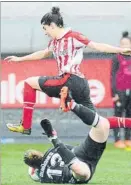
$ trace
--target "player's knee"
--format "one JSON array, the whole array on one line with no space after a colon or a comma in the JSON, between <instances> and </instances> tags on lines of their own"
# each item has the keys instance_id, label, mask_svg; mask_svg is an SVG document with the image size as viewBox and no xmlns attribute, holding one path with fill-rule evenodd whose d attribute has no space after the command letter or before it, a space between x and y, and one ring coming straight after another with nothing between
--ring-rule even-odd
<instances>
[{"instance_id":1,"label":"player's knee","mask_svg":"<svg viewBox=\"0 0 131 185\"><path fill-rule=\"evenodd\" d=\"M80 163L73 164L72 168L73 174L73 175L77 181L81 181L82 182L86 181L90 178L91 174L91 172L89 166L83 162L78 162Z\"/></svg>"},{"instance_id":2,"label":"player's knee","mask_svg":"<svg viewBox=\"0 0 131 185\"><path fill-rule=\"evenodd\" d=\"M104 133L109 133L110 128L109 121L105 118L100 116L98 127L99 129L100 127L100 130Z\"/></svg>"},{"instance_id":3,"label":"player's knee","mask_svg":"<svg viewBox=\"0 0 131 185\"><path fill-rule=\"evenodd\" d=\"M90 176L91 175L87 174L87 171L86 174L82 175L84 174L78 173L73 172L73 176L76 180L78 182L85 182L89 180Z\"/></svg>"},{"instance_id":4,"label":"player's knee","mask_svg":"<svg viewBox=\"0 0 131 185\"><path fill-rule=\"evenodd\" d=\"M39 84L38 79L39 81L39 77L30 77L26 79L25 82L29 84L33 89L37 89L40 90Z\"/></svg>"},{"instance_id":5,"label":"player's knee","mask_svg":"<svg viewBox=\"0 0 131 185\"><path fill-rule=\"evenodd\" d=\"M32 86L38 82L38 78L36 77L30 77L26 79L25 82L29 84L31 86Z\"/></svg>"}]
</instances>

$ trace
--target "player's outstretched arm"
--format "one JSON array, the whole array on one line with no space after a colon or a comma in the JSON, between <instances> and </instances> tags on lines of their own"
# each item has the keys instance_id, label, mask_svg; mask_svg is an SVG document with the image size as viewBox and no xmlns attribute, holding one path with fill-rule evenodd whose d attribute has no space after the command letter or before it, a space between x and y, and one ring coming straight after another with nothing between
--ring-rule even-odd
<instances>
[{"instance_id":1,"label":"player's outstretched arm","mask_svg":"<svg viewBox=\"0 0 131 185\"><path fill-rule=\"evenodd\" d=\"M52 52L47 48L48 49L38 51L28 55L21 57L13 56L9 56L4 59L5 60L9 61L10 62L14 61L15 62L26 61L39 60L43 58L46 58L52 54Z\"/></svg>"},{"instance_id":2,"label":"player's outstretched arm","mask_svg":"<svg viewBox=\"0 0 131 185\"><path fill-rule=\"evenodd\" d=\"M131 49L129 48L123 48L117 47L102 43L98 43L93 41L90 41L88 44L88 46L89 48L97 50L101 52L112 53L119 53L129 55L131 55Z\"/></svg>"}]
</instances>

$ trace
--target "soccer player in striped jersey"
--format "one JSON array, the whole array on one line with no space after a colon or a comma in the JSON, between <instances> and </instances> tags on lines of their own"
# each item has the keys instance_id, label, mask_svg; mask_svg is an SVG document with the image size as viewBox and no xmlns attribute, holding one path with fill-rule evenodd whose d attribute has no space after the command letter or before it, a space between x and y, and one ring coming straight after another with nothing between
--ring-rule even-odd
<instances>
[{"instance_id":1,"label":"soccer player in striped jersey","mask_svg":"<svg viewBox=\"0 0 131 185\"><path fill-rule=\"evenodd\" d=\"M58 65L58 69L59 73L58 76L42 76L29 77L29 78L25 80L24 84L23 99L23 114L22 119L20 124L7 124L7 126L10 131L23 133L24 134L31 134L31 130L32 120L33 111L36 100L36 90L42 91L48 95L48 96L53 97L59 98L60 96L59 94L62 87L67 86L70 90L75 101L95 111L95 109L90 99L90 92L88 82L83 75L80 70L80 65L82 61L83 57L83 49L86 47L102 52L111 53L116 53L131 54L131 49L127 48L114 47L107 44L99 43L90 40L82 34L74 31L69 28L65 28L63 19L61 15L58 7L53 7L51 12L47 13L43 16L41 20L41 24L44 30L46 35L52 38L47 48L45 49L23 57L11 56L5 58L5 60L18 62L22 61L37 60L48 57L53 53Z\"/></svg>"}]
</instances>

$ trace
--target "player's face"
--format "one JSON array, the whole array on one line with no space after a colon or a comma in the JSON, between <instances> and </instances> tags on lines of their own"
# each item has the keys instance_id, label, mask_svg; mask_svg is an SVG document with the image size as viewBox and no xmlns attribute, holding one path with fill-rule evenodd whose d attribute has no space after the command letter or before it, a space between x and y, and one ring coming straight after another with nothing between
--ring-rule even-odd
<instances>
[{"instance_id":1,"label":"player's face","mask_svg":"<svg viewBox=\"0 0 131 185\"><path fill-rule=\"evenodd\" d=\"M55 37L55 27L52 23L51 25L43 25L43 27L45 34L46 35L54 39Z\"/></svg>"},{"instance_id":2,"label":"player's face","mask_svg":"<svg viewBox=\"0 0 131 185\"><path fill-rule=\"evenodd\" d=\"M125 48L131 48L131 43L130 39L126 38L122 38L124 39L121 39L120 43L120 47Z\"/></svg>"}]
</instances>

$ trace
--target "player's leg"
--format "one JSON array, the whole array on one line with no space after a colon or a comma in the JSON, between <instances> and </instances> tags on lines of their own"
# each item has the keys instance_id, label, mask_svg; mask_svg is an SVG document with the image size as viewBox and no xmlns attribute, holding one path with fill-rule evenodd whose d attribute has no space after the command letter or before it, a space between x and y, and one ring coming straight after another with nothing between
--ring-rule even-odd
<instances>
[{"instance_id":1,"label":"player's leg","mask_svg":"<svg viewBox=\"0 0 131 185\"><path fill-rule=\"evenodd\" d=\"M96 138L95 138L97 133L96 133L93 131L95 133L94 137L93 134L94 133L91 133L93 128L92 128L85 140L80 145L75 147L74 150L75 155L79 158L83 159L83 161L89 165L91 173L90 178L89 177L88 182L90 181L93 176L94 173L97 165L106 147L106 141L100 143L96 141L98 139ZM94 140L93 138L94 138L96 139Z\"/></svg>"},{"instance_id":2,"label":"player's leg","mask_svg":"<svg viewBox=\"0 0 131 185\"><path fill-rule=\"evenodd\" d=\"M122 110L123 110L120 104L116 102L114 106L114 114L115 112L114 116L116 116L121 117L122 115ZM121 138L120 133L120 129L118 128L114 129L113 128L115 142L119 141Z\"/></svg>"},{"instance_id":3,"label":"player's leg","mask_svg":"<svg viewBox=\"0 0 131 185\"><path fill-rule=\"evenodd\" d=\"M67 86L72 95L72 96L76 103L81 104L91 109L92 110L96 111L96 110L92 102L91 103L90 94L90 90L89 85L87 79L83 78L81 78L75 75L71 75L70 80L69 78L68 82L64 85Z\"/></svg>"},{"instance_id":4,"label":"player's leg","mask_svg":"<svg viewBox=\"0 0 131 185\"><path fill-rule=\"evenodd\" d=\"M60 94L61 96L61 107L64 112L65 108L69 109L67 110L72 110L85 124L95 126L93 127L101 128L101 129L105 128L105 130L116 128L131 128L131 118L127 118L113 117L104 118L99 116L97 113L89 109L89 108L82 105L78 104L74 101L70 95L70 94L67 87L63 87Z\"/></svg>"},{"instance_id":5,"label":"player's leg","mask_svg":"<svg viewBox=\"0 0 131 185\"><path fill-rule=\"evenodd\" d=\"M61 89L63 84L65 84L68 79L71 76L68 74L60 77L58 76L47 76L35 77L31 77L25 80L24 84L23 97L23 113L22 120L20 124L7 124L8 129L11 131L16 132L20 132L24 134L31 134L32 119L34 106L36 101L36 90L42 91L51 97L59 97L60 89Z\"/></svg>"},{"instance_id":6,"label":"player's leg","mask_svg":"<svg viewBox=\"0 0 131 185\"><path fill-rule=\"evenodd\" d=\"M96 128L92 130L96 133L96 138L93 138L94 140L97 139L97 142L103 142L107 140L109 133L109 128L110 128L108 120L104 118L99 116L96 112L90 109L89 108L77 103L73 101L71 95L70 95L67 87L63 87L61 91L61 99L64 104L64 106L63 108L63 104L61 104L62 109L65 108L65 107L72 110L84 123L88 125L93 126ZM65 102L64 100L65 98Z\"/></svg>"},{"instance_id":7,"label":"player's leg","mask_svg":"<svg viewBox=\"0 0 131 185\"><path fill-rule=\"evenodd\" d=\"M90 116L87 116L88 118L84 120L86 121L88 119L88 124L92 124L92 120L93 121L95 116L94 111L96 111L96 110L92 102L91 103L90 95L90 91L88 83L86 79L82 79L78 77L78 79L75 75L74 77L75 78L71 80L75 82L72 82L72 87L70 87L71 96L72 96L74 100L74 96L77 100L77 102L79 102L86 107L89 108ZM97 135L99 139L98 141L103 142L103 140L106 141L108 137L109 133L109 125L107 120L101 117L100 116L100 120L101 120L99 125L98 125L97 129L93 129L96 134ZM65 111L69 110L67 109L69 108L65 107ZM90 113L90 110L93 110L93 112L91 111ZM76 110L73 110L74 114L75 113L74 111ZM74 92L73 95L72 94L72 92ZM96 117L98 117L97 115L96 113ZM82 118L84 119L83 115ZM76 91L73 91L74 89ZM79 85L79 89L78 87ZM107 122L107 126L106 124ZM104 138L102 137L104 136ZM97 118L96 119L97 121ZM103 134L104 132L104 135Z\"/></svg>"},{"instance_id":8,"label":"player's leg","mask_svg":"<svg viewBox=\"0 0 131 185\"><path fill-rule=\"evenodd\" d=\"M53 143L54 147L57 147L57 151L59 152L62 157L64 161L69 167L73 172L73 175L76 181L78 180L82 182L82 181L86 181L90 178L91 174L91 171L89 165L79 160L78 159L75 154L71 151L72 147L70 149L63 143L59 140L56 132L53 128L49 120L46 119L41 121L41 125L45 132L45 133L51 142Z\"/></svg>"},{"instance_id":9,"label":"player's leg","mask_svg":"<svg viewBox=\"0 0 131 185\"><path fill-rule=\"evenodd\" d=\"M125 133L125 142L126 146L131 148L131 128L126 128ZM127 99L126 113L125 115L127 115L125 116L131 118L131 89Z\"/></svg>"},{"instance_id":10,"label":"player's leg","mask_svg":"<svg viewBox=\"0 0 131 185\"><path fill-rule=\"evenodd\" d=\"M78 105L76 106L71 110L80 118L81 118L82 121L88 125L93 126L90 132L90 135L93 140L97 142L102 143L106 141L109 135L109 132L110 128L109 121L105 118L100 116L95 112L86 107L82 106L84 105L80 105L76 104Z\"/></svg>"},{"instance_id":11,"label":"player's leg","mask_svg":"<svg viewBox=\"0 0 131 185\"><path fill-rule=\"evenodd\" d=\"M127 128L131 129L131 125L130 127L131 121L131 95L129 99L126 97L126 92L123 93L122 91L119 95L120 97L120 99L122 110L121 109L122 112L126 109L128 109L130 113L129 112L129 116L126 111L126 118L123 117L122 119L122 114L121 112L121 116L118 115L118 116L110 118L106 118L109 120L110 124L110 128ZM130 106L128 106L129 104L130 101Z\"/></svg>"},{"instance_id":12,"label":"player's leg","mask_svg":"<svg viewBox=\"0 0 131 185\"><path fill-rule=\"evenodd\" d=\"M8 129L11 131L16 132L20 132L26 134L30 134L31 132L31 127L33 111L36 100L36 91L39 90L39 91L41 90L39 84L39 76L35 77L32 77L28 78L24 81L23 96L23 112L21 124L7 124Z\"/></svg>"},{"instance_id":13,"label":"player's leg","mask_svg":"<svg viewBox=\"0 0 131 185\"><path fill-rule=\"evenodd\" d=\"M94 110L96 113L96 110L90 98L90 90L88 82L86 79L82 79L78 77L74 76L72 78L72 85L69 89L71 93L72 98L74 99L75 96L75 98L76 102L83 105L84 106L90 109L91 110L93 110L93 114L90 113L90 118L88 115L88 123L91 124L92 124L92 120L94 119ZM104 142L107 138L109 133L108 121L101 117L100 116L101 121L100 121L101 123L98 128L94 130L93 128L92 131L93 129L96 133L96 135L101 135L99 136L98 136L101 142L102 141L103 143L103 130L104 132ZM69 108L65 107L65 111L68 111L68 109ZM107 128L106 125L106 121L107 123ZM72 93L73 91L73 95ZM104 126L103 124L104 122Z\"/></svg>"},{"instance_id":14,"label":"player's leg","mask_svg":"<svg viewBox=\"0 0 131 185\"><path fill-rule=\"evenodd\" d=\"M119 98L119 100L118 101L114 103L114 116L118 117L122 117L124 110L125 106L124 97L123 99L124 93L122 92L118 92ZM124 148L127 146L123 143L125 142L121 139L121 130L120 128L116 128L114 129L113 130L115 143L114 144L115 147L120 148Z\"/></svg>"}]
</instances>

